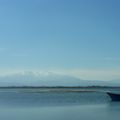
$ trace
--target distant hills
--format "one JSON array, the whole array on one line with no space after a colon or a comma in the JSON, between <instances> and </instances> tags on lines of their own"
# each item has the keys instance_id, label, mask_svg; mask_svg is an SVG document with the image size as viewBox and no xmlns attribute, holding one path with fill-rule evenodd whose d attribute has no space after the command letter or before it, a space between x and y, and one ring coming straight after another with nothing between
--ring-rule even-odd
<instances>
[{"instance_id":1,"label":"distant hills","mask_svg":"<svg viewBox=\"0 0 120 120\"><path fill-rule=\"evenodd\" d=\"M38 73L28 72L24 72L26 73L21 73L10 75L4 76L0 76L0 84L1 88L3 86L120 86L120 80L113 80L109 81L103 80L83 80L75 77L64 75L57 74L51 73L44 74Z\"/></svg>"}]
</instances>

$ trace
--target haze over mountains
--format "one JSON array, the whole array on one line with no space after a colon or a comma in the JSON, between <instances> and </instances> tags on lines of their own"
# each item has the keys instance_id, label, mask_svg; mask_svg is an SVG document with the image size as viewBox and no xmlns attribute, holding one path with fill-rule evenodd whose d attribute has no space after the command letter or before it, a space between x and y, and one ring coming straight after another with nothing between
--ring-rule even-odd
<instances>
[{"instance_id":1,"label":"haze over mountains","mask_svg":"<svg viewBox=\"0 0 120 120\"><path fill-rule=\"evenodd\" d=\"M23 72L25 73L20 73L9 75L4 76L0 76L0 86L120 86L120 80L108 80L110 81L102 80L83 80L72 76L64 75L57 74L48 72L46 73L39 73L27 72Z\"/></svg>"}]
</instances>

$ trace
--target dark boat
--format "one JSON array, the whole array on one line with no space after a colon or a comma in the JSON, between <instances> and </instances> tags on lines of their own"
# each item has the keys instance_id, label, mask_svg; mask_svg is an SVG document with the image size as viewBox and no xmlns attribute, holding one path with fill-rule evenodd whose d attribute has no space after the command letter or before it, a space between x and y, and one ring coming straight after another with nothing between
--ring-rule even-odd
<instances>
[{"instance_id":1,"label":"dark boat","mask_svg":"<svg viewBox=\"0 0 120 120\"><path fill-rule=\"evenodd\" d=\"M107 93L111 98L112 101L120 101L120 94L107 92Z\"/></svg>"}]
</instances>

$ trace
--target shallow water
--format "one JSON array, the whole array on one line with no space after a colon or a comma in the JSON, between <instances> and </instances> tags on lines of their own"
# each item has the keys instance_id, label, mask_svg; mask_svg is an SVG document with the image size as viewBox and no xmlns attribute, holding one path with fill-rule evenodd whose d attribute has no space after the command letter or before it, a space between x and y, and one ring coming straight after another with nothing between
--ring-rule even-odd
<instances>
[{"instance_id":1,"label":"shallow water","mask_svg":"<svg viewBox=\"0 0 120 120\"><path fill-rule=\"evenodd\" d=\"M60 93L54 92L48 92L32 93L22 92L15 90L7 91L5 90L1 90L0 95L0 120L102 120L119 120L120 116L120 102L111 102L111 101L109 97L106 93L98 92L58 92Z\"/></svg>"}]
</instances>

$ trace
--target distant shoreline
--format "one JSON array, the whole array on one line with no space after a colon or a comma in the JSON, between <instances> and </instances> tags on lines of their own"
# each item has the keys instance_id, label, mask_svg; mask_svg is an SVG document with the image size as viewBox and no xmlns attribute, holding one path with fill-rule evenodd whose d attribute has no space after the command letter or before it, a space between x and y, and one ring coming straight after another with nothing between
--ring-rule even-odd
<instances>
[{"instance_id":1,"label":"distant shoreline","mask_svg":"<svg viewBox=\"0 0 120 120\"><path fill-rule=\"evenodd\" d=\"M13 88L11 89L16 88L27 88L36 89L39 88L37 89L42 88L62 88L60 89L65 88L79 88L77 89L84 88L120 88L120 86L0 86L0 89L3 88L1 89L6 88Z\"/></svg>"},{"instance_id":2,"label":"distant shoreline","mask_svg":"<svg viewBox=\"0 0 120 120\"><path fill-rule=\"evenodd\" d=\"M110 89L115 90L113 89L117 90L115 89L120 89L120 86L114 87L116 86L2 86L4 87L0 87L0 90L14 90L16 91L17 89L17 92L32 93L44 93L48 92L52 93L50 92L55 93L59 93L63 92L61 93L77 92L94 92L98 91L96 92L101 92L102 89L102 92L108 91Z\"/></svg>"}]
</instances>

